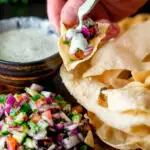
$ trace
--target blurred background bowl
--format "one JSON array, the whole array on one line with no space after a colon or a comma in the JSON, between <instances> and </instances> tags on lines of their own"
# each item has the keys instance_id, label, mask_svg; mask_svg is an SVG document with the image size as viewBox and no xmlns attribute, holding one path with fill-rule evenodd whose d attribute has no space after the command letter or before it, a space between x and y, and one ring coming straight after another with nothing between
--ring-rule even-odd
<instances>
[{"instance_id":1,"label":"blurred background bowl","mask_svg":"<svg viewBox=\"0 0 150 150\"><path fill-rule=\"evenodd\" d=\"M60 57L58 53L55 53L55 54L44 59L38 61L23 63L6 61L4 60L0 60L0 84L3 85L7 86L7 89L18 90L20 90L34 82L34 83L38 83L42 85L45 85L49 83L48 81L52 79L57 72L62 62ZM11 30L15 29L30 28L38 28L46 30L50 37L51 39L51 36L56 36L56 41L58 38L58 36L54 31L48 20L35 17L18 17L16 18L15 18L0 20L0 33Z\"/></svg>"}]
</instances>

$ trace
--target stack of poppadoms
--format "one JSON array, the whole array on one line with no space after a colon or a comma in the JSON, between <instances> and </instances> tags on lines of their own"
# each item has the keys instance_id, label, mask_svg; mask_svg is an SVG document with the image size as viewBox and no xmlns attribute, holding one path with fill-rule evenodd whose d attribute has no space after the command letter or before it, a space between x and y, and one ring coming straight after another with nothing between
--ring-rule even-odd
<instances>
[{"instance_id":1,"label":"stack of poppadoms","mask_svg":"<svg viewBox=\"0 0 150 150\"><path fill-rule=\"evenodd\" d=\"M96 129L96 133L102 141L111 146L118 149L136 149L138 148L146 150L150 150L150 19L149 15L139 15L132 18L128 18L120 22L119 23L121 30L120 36L116 39L110 41L104 45L98 48L96 52L89 59L75 65L70 69L64 64L61 68L60 74L63 82L71 94L75 97L78 102L82 105L90 112L89 117L92 123ZM59 48L64 63L66 58L62 54L64 49L61 45L61 39L60 37Z\"/></svg>"}]
</instances>

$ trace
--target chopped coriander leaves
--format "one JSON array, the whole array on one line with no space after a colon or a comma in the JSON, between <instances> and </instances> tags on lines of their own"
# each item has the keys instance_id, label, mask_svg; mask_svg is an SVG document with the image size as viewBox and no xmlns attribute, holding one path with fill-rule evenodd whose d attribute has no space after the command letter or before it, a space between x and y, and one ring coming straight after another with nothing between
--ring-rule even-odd
<instances>
[{"instance_id":1,"label":"chopped coriander leaves","mask_svg":"<svg viewBox=\"0 0 150 150\"><path fill-rule=\"evenodd\" d=\"M79 150L88 150L88 149L87 145L82 145Z\"/></svg>"},{"instance_id":2,"label":"chopped coriander leaves","mask_svg":"<svg viewBox=\"0 0 150 150\"><path fill-rule=\"evenodd\" d=\"M71 58L70 57L70 61L73 62L76 60Z\"/></svg>"},{"instance_id":3,"label":"chopped coriander leaves","mask_svg":"<svg viewBox=\"0 0 150 150\"><path fill-rule=\"evenodd\" d=\"M65 40L62 42L66 45L69 45L70 43L70 41L66 40Z\"/></svg>"},{"instance_id":4,"label":"chopped coriander leaves","mask_svg":"<svg viewBox=\"0 0 150 150\"><path fill-rule=\"evenodd\" d=\"M36 101L39 99L45 97L43 95L39 94L37 95L35 95L31 97L31 100Z\"/></svg>"},{"instance_id":5,"label":"chopped coriander leaves","mask_svg":"<svg viewBox=\"0 0 150 150\"><path fill-rule=\"evenodd\" d=\"M7 131L2 131L1 130L0 135L9 135L11 133Z\"/></svg>"},{"instance_id":6,"label":"chopped coriander leaves","mask_svg":"<svg viewBox=\"0 0 150 150\"><path fill-rule=\"evenodd\" d=\"M6 99L7 96L5 95L0 95L0 103L5 103Z\"/></svg>"},{"instance_id":7,"label":"chopped coriander leaves","mask_svg":"<svg viewBox=\"0 0 150 150\"><path fill-rule=\"evenodd\" d=\"M64 101L64 99L61 95L57 95L55 98L55 100L62 101Z\"/></svg>"},{"instance_id":8,"label":"chopped coriander leaves","mask_svg":"<svg viewBox=\"0 0 150 150\"><path fill-rule=\"evenodd\" d=\"M31 112L32 114L32 110L29 104L28 103L24 103L21 108L20 111L20 112L24 112L29 115Z\"/></svg>"}]
</instances>

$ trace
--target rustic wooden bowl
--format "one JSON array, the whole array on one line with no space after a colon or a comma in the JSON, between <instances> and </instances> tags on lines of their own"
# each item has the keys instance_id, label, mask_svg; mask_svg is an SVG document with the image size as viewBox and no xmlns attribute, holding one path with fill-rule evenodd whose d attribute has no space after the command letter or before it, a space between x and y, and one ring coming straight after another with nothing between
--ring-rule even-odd
<instances>
[{"instance_id":1,"label":"rustic wooden bowl","mask_svg":"<svg viewBox=\"0 0 150 150\"><path fill-rule=\"evenodd\" d=\"M29 63L17 63L0 60L0 83L1 87L3 85L2 91L5 90L4 87L8 87L8 89L13 90L20 90L29 85L32 83L38 83L42 85L44 85L48 84L51 79L57 72L61 63L62 62L60 57L59 54L56 54L52 56L43 60Z\"/></svg>"}]
</instances>

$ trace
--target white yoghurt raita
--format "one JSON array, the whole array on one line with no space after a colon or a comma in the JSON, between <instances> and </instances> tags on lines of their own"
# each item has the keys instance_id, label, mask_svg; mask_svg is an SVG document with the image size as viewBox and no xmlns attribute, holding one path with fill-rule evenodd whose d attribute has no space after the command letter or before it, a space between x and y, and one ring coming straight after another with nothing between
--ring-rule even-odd
<instances>
[{"instance_id":1,"label":"white yoghurt raita","mask_svg":"<svg viewBox=\"0 0 150 150\"><path fill-rule=\"evenodd\" d=\"M86 14L90 12L91 10L95 5L97 1L98 0L86 0L84 4L79 8L78 12L79 24L76 29L69 29L66 34L66 38L69 40L71 40L71 43L69 51L70 54L75 54L78 49L83 50L81 51L85 52L88 46L88 42L86 38L85 38L81 32L82 27L84 26L83 23L83 18Z\"/></svg>"}]
</instances>

